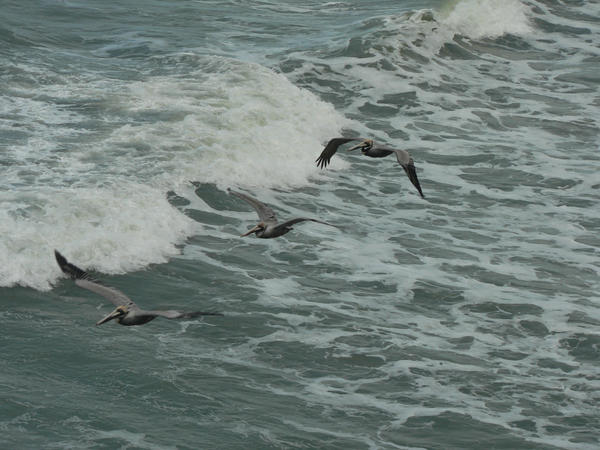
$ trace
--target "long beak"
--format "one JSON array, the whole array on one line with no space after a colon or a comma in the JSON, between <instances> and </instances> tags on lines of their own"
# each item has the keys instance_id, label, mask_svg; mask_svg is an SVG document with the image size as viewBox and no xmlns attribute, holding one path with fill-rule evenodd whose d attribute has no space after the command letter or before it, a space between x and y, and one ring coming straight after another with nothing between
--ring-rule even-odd
<instances>
[{"instance_id":1,"label":"long beak","mask_svg":"<svg viewBox=\"0 0 600 450\"><path fill-rule=\"evenodd\" d=\"M364 147L365 143L364 141L352 147L347 150L348 152Z\"/></svg>"},{"instance_id":2,"label":"long beak","mask_svg":"<svg viewBox=\"0 0 600 450\"><path fill-rule=\"evenodd\" d=\"M96 326L103 324L120 316L123 314L121 310L116 309L113 311L105 317L96 323Z\"/></svg>"},{"instance_id":3,"label":"long beak","mask_svg":"<svg viewBox=\"0 0 600 450\"><path fill-rule=\"evenodd\" d=\"M245 233L241 235L241 237L245 237L261 229L262 227L261 225L257 225Z\"/></svg>"}]
</instances>

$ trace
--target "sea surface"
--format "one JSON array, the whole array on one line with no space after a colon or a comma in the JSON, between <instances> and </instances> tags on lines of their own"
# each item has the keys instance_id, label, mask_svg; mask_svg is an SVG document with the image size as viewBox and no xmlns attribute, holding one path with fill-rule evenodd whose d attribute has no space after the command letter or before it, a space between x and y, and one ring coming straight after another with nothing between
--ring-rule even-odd
<instances>
[{"instance_id":1,"label":"sea surface","mask_svg":"<svg viewBox=\"0 0 600 450\"><path fill-rule=\"evenodd\" d=\"M596 0L358 0L336 1L0 0L0 449L598 449L600 445L600 2ZM114 307L103 298L78 287L60 272L53 255L54 248L105 284L121 289L143 308L219 311L225 316L175 321L159 319L139 327L94 324ZM325 171L314 164L326 141L335 136L360 136L411 152L426 199L421 199L394 157L374 159L340 149ZM316 217L340 228L305 221L278 240L239 236L258 222L254 210L226 189L240 190L269 204L281 218Z\"/></svg>"}]
</instances>

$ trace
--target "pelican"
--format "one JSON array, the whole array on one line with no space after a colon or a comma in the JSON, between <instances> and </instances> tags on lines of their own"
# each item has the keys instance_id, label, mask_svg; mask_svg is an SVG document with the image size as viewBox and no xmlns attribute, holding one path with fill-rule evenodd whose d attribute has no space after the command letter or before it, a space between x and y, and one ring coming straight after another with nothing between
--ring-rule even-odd
<instances>
[{"instance_id":1,"label":"pelican","mask_svg":"<svg viewBox=\"0 0 600 450\"><path fill-rule=\"evenodd\" d=\"M257 225L245 233L241 235L242 238L253 233L259 238L273 238L281 236L292 230L292 225L304 221L311 221L335 227L337 226L312 218L295 218L279 224L273 210L269 207L260 201L242 193L228 189L229 193L238 197L250 204L256 210L259 217L260 221Z\"/></svg>"},{"instance_id":2,"label":"pelican","mask_svg":"<svg viewBox=\"0 0 600 450\"><path fill-rule=\"evenodd\" d=\"M96 323L97 326L114 319L120 324L126 326L141 325L151 321L157 317L164 317L168 319L185 319L192 318L204 315L215 315L222 316L222 313L204 312L183 312L174 310L158 311L156 310L148 311L140 309L137 305L122 292L114 288L105 286L93 281L88 273L67 261L68 260L55 249L56 261L63 272L71 277L79 287L89 290L104 297L117 307L108 315Z\"/></svg>"},{"instance_id":3,"label":"pelican","mask_svg":"<svg viewBox=\"0 0 600 450\"><path fill-rule=\"evenodd\" d=\"M375 146L373 139L355 138L332 138L326 145L322 152L316 160L317 166L323 169L329 164L332 157L336 152L340 146L352 141L363 141L347 150L350 151L360 149L364 155L375 158L380 158L388 156L395 152L398 163L402 166L408 177L419 193L422 198L425 198L422 192L415 168L413 159L407 151L399 149L394 149L387 147L379 146Z\"/></svg>"}]
</instances>

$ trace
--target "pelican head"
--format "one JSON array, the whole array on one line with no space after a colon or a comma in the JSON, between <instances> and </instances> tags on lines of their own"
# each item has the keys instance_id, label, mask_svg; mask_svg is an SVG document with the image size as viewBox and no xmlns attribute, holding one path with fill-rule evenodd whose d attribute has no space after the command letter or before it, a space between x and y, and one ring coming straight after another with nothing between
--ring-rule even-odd
<instances>
[{"instance_id":1,"label":"pelican head","mask_svg":"<svg viewBox=\"0 0 600 450\"><path fill-rule=\"evenodd\" d=\"M264 230L266 227L265 223L261 221L256 226L249 230L245 233L241 235L241 237L245 237L253 233L257 233Z\"/></svg>"},{"instance_id":2,"label":"pelican head","mask_svg":"<svg viewBox=\"0 0 600 450\"><path fill-rule=\"evenodd\" d=\"M374 143L372 139L365 139L365 140L358 144L348 149L347 151L352 151L360 148L362 152L365 152L372 148Z\"/></svg>"},{"instance_id":3,"label":"pelican head","mask_svg":"<svg viewBox=\"0 0 600 450\"><path fill-rule=\"evenodd\" d=\"M105 317L96 323L97 326L114 319L116 319L124 316L129 312L126 306L118 306L118 307Z\"/></svg>"}]
</instances>

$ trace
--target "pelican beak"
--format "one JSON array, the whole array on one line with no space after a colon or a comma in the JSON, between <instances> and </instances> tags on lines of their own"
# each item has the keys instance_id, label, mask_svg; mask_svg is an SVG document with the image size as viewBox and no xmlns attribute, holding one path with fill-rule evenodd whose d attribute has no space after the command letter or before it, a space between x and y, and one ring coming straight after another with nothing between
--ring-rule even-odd
<instances>
[{"instance_id":1,"label":"pelican beak","mask_svg":"<svg viewBox=\"0 0 600 450\"><path fill-rule=\"evenodd\" d=\"M347 150L348 152L361 148L365 147L365 146L367 142L368 141L364 141L352 147Z\"/></svg>"},{"instance_id":2,"label":"pelican beak","mask_svg":"<svg viewBox=\"0 0 600 450\"><path fill-rule=\"evenodd\" d=\"M105 317L96 323L96 326L103 324L109 321L121 316L125 314L122 309L118 308L117 308Z\"/></svg>"},{"instance_id":3,"label":"pelican beak","mask_svg":"<svg viewBox=\"0 0 600 450\"><path fill-rule=\"evenodd\" d=\"M257 231L258 231L263 228L261 224L257 224L257 225L245 233L241 235L241 237L245 237Z\"/></svg>"}]
</instances>

